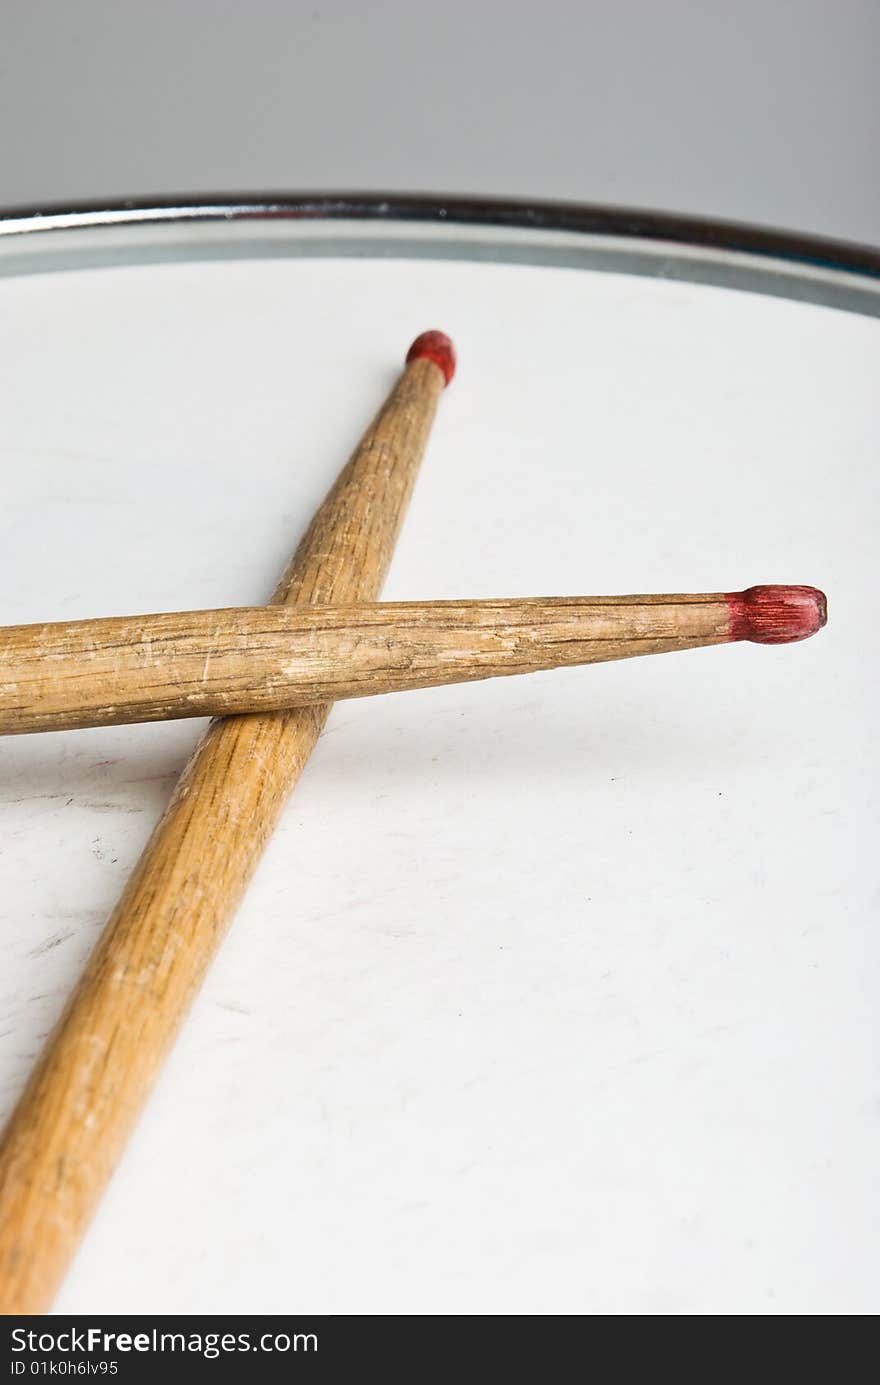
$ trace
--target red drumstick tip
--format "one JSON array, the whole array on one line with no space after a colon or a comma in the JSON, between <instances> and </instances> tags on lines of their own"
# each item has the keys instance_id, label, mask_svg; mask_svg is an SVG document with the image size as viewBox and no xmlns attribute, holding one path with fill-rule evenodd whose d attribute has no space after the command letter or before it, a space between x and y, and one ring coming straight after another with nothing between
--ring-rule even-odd
<instances>
[{"instance_id":1,"label":"red drumstick tip","mask_svg":"<svg viewBox=\"0 0 880 1385\"><path fill-rule=\"evenodd\" d=\"M825 595L815 587L787 585L765 585L750 588L743 592L727 594L731 639L770 644L778 644L802 640L814 634L827 623L827 601Z\"/></svg>"},{"instance_id":2,"label":"red drumstick tip","mask_svg":"<svg viewBox=\"0 0 880 1385\"><path fill-rule=\"evenodd\" d=\"M447 386L452 379L456 368L456 358L452 340L442 332L435 330L429 330L419 335L411 345L406 356L407 364L419 359L427 359L436 364L443 374Z\"/></svg>"}]
</instances>

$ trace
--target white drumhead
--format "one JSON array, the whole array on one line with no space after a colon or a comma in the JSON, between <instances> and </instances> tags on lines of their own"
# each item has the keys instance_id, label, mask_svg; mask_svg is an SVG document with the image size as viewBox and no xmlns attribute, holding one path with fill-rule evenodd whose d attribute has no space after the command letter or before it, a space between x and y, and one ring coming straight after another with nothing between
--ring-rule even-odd
<instances>
[{"instance_id":1,"label":"white drumhead","mask_svg":"<svg viewBox=\"0 0 880 1385\"><path fill-rule=\"evenodd\" d=\"M340 704L291 802L57 1302L59 1312L604 1313L872 1313L878 1302L876 813L880 763L876 725L877 386L880 321L818 306L683 283L529 266L343 259L153 265L34 275L0 282L2 525L0 619L6 623L261 602L422 328L448 330L459 350L385 594L393 599L735 589L761 582L815 583L829 593L829 628L788 648L740 646ZM200 731L201 722L14 738L0 742L0 1115L8 1113Z\"/></svg>"}]
</instances>

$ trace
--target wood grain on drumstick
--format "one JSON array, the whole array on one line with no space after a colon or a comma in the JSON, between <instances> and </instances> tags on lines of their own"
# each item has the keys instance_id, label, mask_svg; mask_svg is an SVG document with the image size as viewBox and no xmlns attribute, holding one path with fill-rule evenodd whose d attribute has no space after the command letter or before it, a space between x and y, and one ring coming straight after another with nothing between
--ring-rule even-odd
<instances>
[{"instance_id":1,"label":"wood grain on drumstick","mask_svg":"<svg viewBox=\"0 0 880 1385\"><path fill-rule=\"evenodd\" d=\"M826 622L824 594L811 587L763 586L732 594L625 596L231 609L0 628L0 735L181 717L280 710L309 704L674 651L741 640L778 644L808 637Z\"/></svg>"},{"instance_id":2,"label":"wood grain on drumstick","mask_svg":"<svg viewBox=\"0 0 880 1385\"><path fill-rule=\"evenodd\" d=\"M11 1117L0 1146L0 1313L43 1312L51 1301L207 967L223 935L286 800L317 741L330 709L325 703L293 712L240 717L212 723L189 763ZM380 590L431 426L438 397L455 369L451 343L439 333L428 333L414 342L397 385L311 523L272 599L279 603L355 603L374 599Z\"/></svg>"}]
</instances>

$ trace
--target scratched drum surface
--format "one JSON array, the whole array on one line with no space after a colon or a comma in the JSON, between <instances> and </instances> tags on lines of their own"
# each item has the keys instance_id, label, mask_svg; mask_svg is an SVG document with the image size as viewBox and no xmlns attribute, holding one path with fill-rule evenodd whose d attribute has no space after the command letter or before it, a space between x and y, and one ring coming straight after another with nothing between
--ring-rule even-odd
<instances>
[{"instance_id":1,"label":"scratched drum surface","mask_svg":"<svg viewBox=\"0 0 880 1385\"><path fill-rule=\"evenodd\" d=\"M259 603L390 383L415 332L436 325L456 339L460 371L443 401L384 594L395 599L730 590L761 582L812 582L828 591L830 624L813 640L789 648L731 647L340 704L283 818L57 1301L59 1312L873 1313L880 1309L876 996L878 991L875 537L880 527L876 401L880 321L868 315L711 285L542 265L397 258L390 242L381 255L223 258L37 269L0 278L1 460L0 621L9 623ZM178 723L6 738L0 748L0 1116L8 1114L203 725Z\"/></svg>"}]
</instances>

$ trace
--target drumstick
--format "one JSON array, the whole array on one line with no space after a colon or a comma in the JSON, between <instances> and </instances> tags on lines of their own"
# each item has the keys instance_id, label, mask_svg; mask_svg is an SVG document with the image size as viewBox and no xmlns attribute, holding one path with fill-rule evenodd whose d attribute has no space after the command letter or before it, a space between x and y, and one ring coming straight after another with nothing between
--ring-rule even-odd
<instances>
[{"instance_id":1,"label":"drumstick","mask_svg":"<svg viewBox=\"0 0 880 1385\"><path fill-rule=\"evenodd\" d=\"M257 715L213 722L190 761L12 1115L0 1146L0 1313L35 1314L46 1309L74 1253L160 1067L282 809L324 726L330 708L324 704L284 714ZM441 391L455 369L451 343L439 332L417 338L398 383L311 523L273 597L275 603L352 603L375 599L385 576Z\"/></svg>"},{"instance_id":2,"label":"drumstick","mask_svg":"<svg viewBox=\"0 0 880 1385\"><path fill-rule=\"evenodd\" d=\"M743 640L776 644L806 638L826 623L824 594L811 587L764 586L733 594L633 596L249 608L89 620L0 629L0 735L182 717L280 710L337 700L673 651Z\"/></svg>"}]
</instances>

